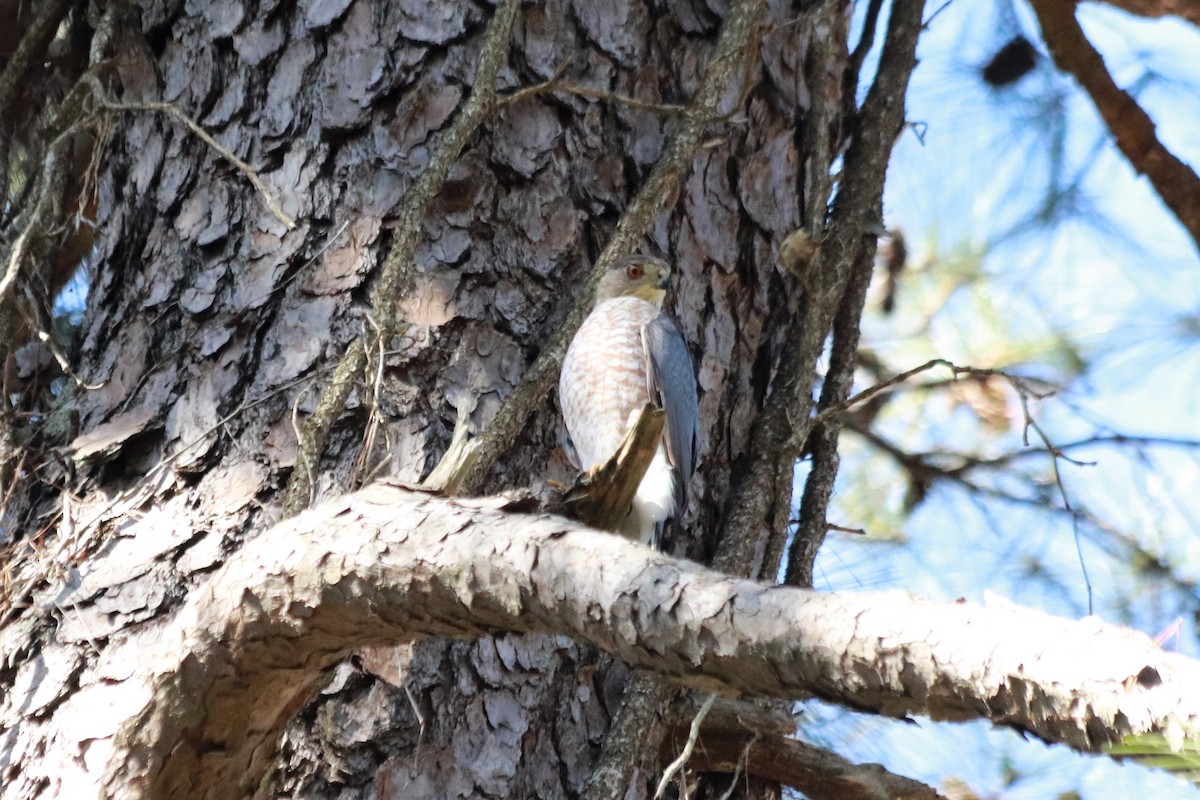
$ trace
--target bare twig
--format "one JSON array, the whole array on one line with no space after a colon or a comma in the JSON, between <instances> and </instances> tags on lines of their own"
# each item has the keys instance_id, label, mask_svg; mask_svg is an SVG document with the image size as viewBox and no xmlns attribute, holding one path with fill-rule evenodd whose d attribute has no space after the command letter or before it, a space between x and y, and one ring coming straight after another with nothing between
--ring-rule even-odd
<instances>
[{"instance_id":1,"label":"bare twig","mask_svg":"<svg viewBox=\"0 0 1200 800\"><path fill-rule=\"evenodd\" d=\"M28 222L12 245L7 265L3 276L0 280L0 303L4 300L14 284L19 274L20 268L27 242L32 230L39 218L35 214Z\"/></svg>"},{"instance_id":2,"label":"bare twig","mask_svg":"<svg viewBox=\"0 0 1200 800\"><path fill-rule=\"evenodd\" d=\"M285 489L282 512L285 516L296 513L311 504L314 485L313 472L323 452L325 443L332 425L345 409L347 401L366 363L366 346L362 337L356 337L349 345L341 360L337 364L331 381L321 392L316 408L300 427L297 443L296 465Z\"/></svg>"},{"instance_id":3,"label":"bare twig","mask_svg":"<svg viewBox=\"0 0 1200 800\"><path fill-rule=\"evenodd\" d=\"M1061 444L1055 445L1053 450L1046 448L1028 447L989 457L985 457L964 453L954 453L934 452L919 454L923 457L935 456L961 459L961 465L946 471L955 474L963 474L982 468L996 468L1037 455L1047 454L1064 456L1069 451L1100 445L1109 445L1139 447L1167 447L1200 450L1200 439L1144 436L1130 436L1118 434L1088 437ZM1079 465L1092 465L1096 463L1069 459Z\"/></svg>"},{"instance_id":4,"label":"bare twig","mask_svg":"<svg viewBox=\"0 0 1200 800\"><path fill-rule=\"evenodd\" d=\"M657 800L663 796L673 777L679 772L692 756L700 735L701 726L717 696L710 694L693 718L686 743L681 753L665 770L657 786L654 797Z\"/></svg>"},{"instance_id":5,"label":"bare twig","mask_svg":"<svg viewBox=\"0 0 1200 800\"><path fill-rule=\"evenodd\" d=\"M51 335L39 326L36 330L36 336L46 347L51 353L63 374L72 380L78 388L88 391L94 391L100 389L108 382L107 378L95 383L85 382L72 368L66 355Z\"/></svg>"},{"instance_id":6,"label":"bare twig","mask_svg":"<svg viewBox=\"0 0 1200 800\"><path fill-rule=\"evenodd\" d=\"M861 404L881 393L907 381L913 377L939 366L949 369L953 376L952 381L964 376L979 378L1000 377L1011 383L1017 389L1037 399L1042 399L1053 394L1055 390L1041 391L1032 388L1035 381L1022 376L1018 376L1000 369L959 366L948 360L936 357L918 366L897 374L866 389L833 406L823 410L813 418L812 425L823 424L832 417L843 413L853 407ZM945 385L938 382L937 386Z\"/></svg>"},{"instance_id":7,"label":"bare twig","mask_svg":"<svg viewBox=\"0 0 1200 800\"><path fill-rule=\"evenodd\" d=\"M813 426L826 422L828 418L840 414L853 407L863 403L880 393L905 382L915 376L939 366L945 366L953 371L958 368L952 363L945 359L936 358L928 361L918 366L900 373L853 395L839 404L823 410L813 418Z\"/></svg>"},{"instance_id":8,"label":"bare twig","mask_svg":"<svg viewBox=\"0 0 1200 800\"><path fill-rule=\"evenodd\" d=\"M738 785L739 779L748 764L750 750L759 737L756 733L748 741L737 761L732 775L730 779L730 784L726 791L722 794L719 800L730 800Z\"/></svg>"},{"instance_id":9,"label":"bare twig","mask_svg":"<svg viewBox=\"0 0 1200 800\"><path fill-rule=\"evenodd\" d=\"M500 109L520 102L528 97L535 96L551 91L550 87L558 84L563 74L575 59L575 53L569 53L554 69L550 77L541 83L530 86L502 95L497 95L496 108Z\"/></svg>"},{"instance_id":10,"label":"bare twig","mask_svg":"<svg viewBox=\"0 0 1200 800\"><path fill-rule=\"evenodd\" d=\"M561 79L562 75L575 58L572 54L557 65L550 78L541 83L523 88L498 98L497 107L501 108L517 104L531 97L560 92L603 101L631 108L649 111L667 116L673 116L685 113L686 107L680 105L653 103L610 91L585 86Z\"/></svg>"},{"instance_id":11,"label":"bare twig","mask_svg":"<svg viewBox=\"0 0 1200 800\"><path fill-rule=\"evenodd\" d=\"M380 425L379 399L381 395L384 372L386 339L377 328L374 336L369 338L372 345L371 352L367 352L367 362L368 380L364 381L365 387L365 399L369 412L360 450L351 473L350 484L352 488L359 488L370 479L371 467L370 460L375 451ZM366 321L368 325L374 324L374 320L368 317ZM364 339L368 335L364 330Z\"/></svg>"},{"instance_id":12,"label":"bare twig","mask_svg":"<svg viewBox=\"0 0 1200 800\"><path fill-rule=\"evenodd\" d=\"M15 284L31 238L39 232L48 230L58 223L52 212L59 200L56 195L61 189L66 177L66 155L64 151L74 135L94 124L94 120L85 118L70 125L61 133L53 139L47 148L39 178L34 189L38 198L24 218L24 226L11 247L3 276L0 280L0 305L6 301Z\"/></svg>"},{"instance_id":13,"label":"bare twig","mask_svg":"<svg viewBox=\"0 0 1200 800\"><path fill-rule=\"evenodd\" d=\"M939 453L910 453L852 417L847 420L847 427L877 449L892 458L908 475L910 480L927 486L940 479L957 485L972 496L1068 516L1072 523L1081 522L1101 533L1121 548L1111 547L1105 539L1092 538L1092 542L1124 561L1135 561L1164 576L1182 591L1195 594L1200 591L1200 584L1189 578L1173 573L1171 564L1160 555L1150 551L1132 536L1092 513L1074 506L1066 507L1056 503L1044 493L1032 495L1022 495L983 484L968 477L968 469L963 467L942 468L930 460L931 456L945 456ZM1020 452L1022 454L1053 454L1048 449L1038 448ZM1075 447L1077 443L1057 448Z\"/></svg>"},{"instance_id":14,"label":"bare twig","mask_svg":"<svg viewBox=\"0 0 1200 800\"><path fill-rule=\"evenodd\" d=\"M1082 547L1080 536L1079 517L1072 505L1064 483L1059 464L1060 459L1082 466L1083 462L1072 459L1065 455L1062 450L1054 445L1042 428L1031 415L1028 404L1028 398L1024 392L1018 389L1025 424L1023 434L1023 441L1028 446L1028 432L1031 428L1043 443L1047 452L1051 453L1054 478L1064 507L1070 515L1074 542L1086 589L1088 614L1092 615L1094 608L1093 589Z\"/></svg>"},{"instance_id":15,"label":"bare twig","mask_svg":"<svg viewBox=\"0 0 1200 800\"><path fill-rule=\"evenodd\" d=\"M82 79L89 85L96 100L103 109L112 112L156 112L163 113L177 120L241 173L252 185L259 194L273 215L290 231L296 227L295 221L285 213L273 194L250 165L240 159L229 150L218 142L190 117L174 104L166 102L119 102L109 98L94 74L89 73Z\"/></svg>"},{"instance_id":16,"label":"bare twig","mask_svg":"<svg viewBox=\"0 0 1200 800\"><path fill-rule=\"evenodd\" d=\"M513 105L531 97L554 93L565 93L602 101L635 109L648 111L665 116L677 116L685 113L686 107L681 105L647 102L625 95L585 86L553 77L545 82L516 91L506 96L500 101L500 105L505 106Z\"/></svg>"},{"instance_id":17,"label":"bare twig","mask_svg":"<svg viewBox=\"0 0 1200 800\"><path fill-rule=\"evenodd\" d=\"M950 6L955 0L945 0L924 22L922 26L922 30L928 30L934 20Z\"/></svg>"}]
</instances>

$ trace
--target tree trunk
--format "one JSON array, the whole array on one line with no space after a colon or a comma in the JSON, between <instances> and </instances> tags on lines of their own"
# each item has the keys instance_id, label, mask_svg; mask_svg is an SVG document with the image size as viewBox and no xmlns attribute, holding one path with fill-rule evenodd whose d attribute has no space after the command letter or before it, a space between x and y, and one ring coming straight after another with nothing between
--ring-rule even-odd
<instances>
[{"instance_id":1,"label":"tree trunk","mask_svg":"<svg viewBox=\"0 0 1200 800\"><path fill-rule=\"evenodd\" d=\"M700 2L546 2L520 7L499 81L502 94L560 77L566 86L500 103L469 140L424 216L414 263L403 272L395 336L374 337L382 309L364 305L394 239L401 196L430 165L472 87L491 7L417 0L337 0L301 3L144 0L134 8L98 3L92 63L113 126L97 161L98 229L86 315L72 364L93 390L72 391L61 410L75 425L47 426L9 574L13 600L0 635L0 797L90 797L107 768L122 710L135 700L127 680L177 612L223 562L281 518L282 492L294 470L310 469L297 456L297 428L318 406L342 353L364 335L366 362L311 474L312 500L334 497L383 476L416 483L440 460L460 417L473 435L483 432L563 319L615 225L663 152L713 53L725 13ZM779 242L795 227L822 228L847 60L844 3L795 12L776 2L755 30L749 64L725 90L718 119L650 225L641 248L674 260L678 278L670 302L696 358L701 396L701 460L679 553L704 561L714 554L726 496L798 314L805 283L778 263ZM274 769L260 794L297 797L576 796L588 781L628 669L563 636L508 634L466 642L427 638L394 650L369 650L273 711L288 726ZM560 415L548 397L492 472L487 490L573 477L559 445ZM764 536L784 533L790 510L790 481L780 479L765 502ZM154 102L172 103L261 179L281 215L220 150ZM748 575L774 574L765 537ZM658 775L641 773L635 793Z\"/></svg>"}]
</instances>

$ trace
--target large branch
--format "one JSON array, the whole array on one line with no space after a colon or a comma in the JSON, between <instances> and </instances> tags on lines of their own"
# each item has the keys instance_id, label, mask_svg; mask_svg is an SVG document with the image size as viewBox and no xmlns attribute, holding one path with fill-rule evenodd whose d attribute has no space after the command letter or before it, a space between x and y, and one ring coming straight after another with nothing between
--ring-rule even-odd
<instances>
[{"instance_id":1,"label":"large branch","mask_svg":"<svg viewBox=\"0 0 1200 800\"><path fill-rule=\"evenodd\" d=\"M1171 16L1175 16L1200 26L1200 0L1101 0L1099 1L1136 15L1151 18L1159 18Z\"/></svg>"},{"instance_id":2,"label":"large branch","mask_svg":"<svg viewBox=\"0 0 1200 800\"><path fill-rule=\"evenodd\" d=\"M359 647L399 644L428 636L472 637L503 631L563 633L597 645L628 662L708 691L790 698L814 697L899 718L916 713L951 720L984 718L1089 752L1128 733L1160 732L1175 740L1200 733L1200 663L1158 649L1147 636L1089 619L1077 623L1022 609L928 604L901 592L828 594L739 580L553 516L505 512L503 500L456 501L379 484L285 521L245 546L191 597L129 684L130 711L103 778L109 797L229 797L254 795L272 761L278 734L310 690L321 670Z\"/></svg>"},{"instance_id":3,"label":"large branch","mask_svg":"<svg viewBox=\"0 0 1200 800\"><path fill-rule=\"evenodd\" d=\"M1118 87L1107 70L1102 57L1089 42L1076 19L1076 3L1059 0L1030 0L1051 53L1058 68L1074 76L1090 97L1123 153L1135 169L1147 177L1164 203L1179 220L1200 249L1200 179L1190 167L1171 153L1156 136L1154 122L1130 95Z\"/></svg>"}]
</instances>

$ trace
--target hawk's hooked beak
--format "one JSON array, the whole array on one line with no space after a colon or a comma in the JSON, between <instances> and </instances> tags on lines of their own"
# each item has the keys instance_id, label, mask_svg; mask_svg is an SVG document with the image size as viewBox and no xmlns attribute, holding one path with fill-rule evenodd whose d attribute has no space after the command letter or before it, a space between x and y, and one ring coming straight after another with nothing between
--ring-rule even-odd
<instances>
[{"instance_id":1,"label":"hawk's hooked beak","mask_svg":"<svg viewBox=\"0 0 1200 800\"><path fill-rule=\"evenodd\" d=\"M665 291L668 289L670 280L670 273L664 273L660 278L656 284L657 288Z\"/></svg>"}]
</instances>

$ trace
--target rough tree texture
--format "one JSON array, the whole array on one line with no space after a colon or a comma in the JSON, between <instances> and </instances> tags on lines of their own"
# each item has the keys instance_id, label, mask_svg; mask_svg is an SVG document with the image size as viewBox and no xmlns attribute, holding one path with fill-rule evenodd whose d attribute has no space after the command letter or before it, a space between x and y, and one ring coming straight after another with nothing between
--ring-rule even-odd
<instances>
[{"instance_id":1,"label":"rough tree texture","mask_svg":"<svg viewBox=\"0 0 1200 800\"><path fill-rule=\"evenodd\" d=\"M112 742L96 743L110 797L140 796L128 788L146 782L148 796L219 798L252 794L265 775L279 730L319 670L347 654L351 647L441 635L471 637L498 630L561 632L598 644L630 664L652 668L704 691L795 698L811 695L900 717L917 712L939 719L963 720L983 716L1080 750L1096 750L1127 733L1158 732L1179 741L1200 731L1200 663L1159 649L1148 636L1090 620L1071 622L1015 607L983 608L966 603L935 606L899 592L825 594L735 579L548 515L531 516L502 511L505 500L451 501L378 484L287 521L246 546L193 595L172 624L138 640L147 659L121 688L125 702L112 714L127 719L116 739L116 759L102 755ZM485 698L481 714L509 722L514 702ZM387 778L403 786L420 779L419 764L396 764Z\"/></svg>"},{"instance_id":2,"label":"rough tree texture","mask_svg":"<svg viewBox=\"0 0 1200 800\"><path fill-rule=\"evenodd\" d=\"M279 492L296 460L296 425L311 411L341 351L372 324L363 302L386 244L396 201L424 166L471 84L489 6L416 0L248 0L144 0L108 7L111 35L99 44L107 92L122 102L167 101L177 105L258 172L298 227L287 231L240 174L171 117L147 111L121 114L100 164L98 234L87 313L74 363L83 380L104 385L74 399L78 432L55 500L41 494L48 578L20 597L0 632L0 797L70 797L98 771L137 692L127 681L175 613L229 556L277 520ZM460 411L481 431L556 325L606 236L662 150L670 114L557 92L528 98L495 112L462 155L426 218L410 289L400 304L405 332L370 357L369 374L335 428L317 483L319 497L335 496L381 474L415 482L438 461ZM293 718L271 791L290 796L384 797L429 794L568 797L581 789L605 734L623 673L590 649L559 636L510 635L464 643L427 639L402 652L371 656L402 674L406 692L350 668L338 671L311 705L296 696L272 713ZM697 359L703 424L691 530L709 533L783 344L780 323L795 312L796 280L777 266L777 242L801 221L796 127L810 102L805 68L839 75L840 64L806 64L812 19L772 2L742 112L717 125L646 244L679 264L672 304ZM724 12L698 0L655 3L554 0L521 8L500 87L510 91L555 76L652 103L686 103L710 54ZM492 488L567 475L551 400L495 472ZM373 403L379 411L379 435L366 455L362 447ZM690 551L702 557L714 543L701 540ZM17 586L33 561L15 570Z\"/></svg>"}]
</instances>

